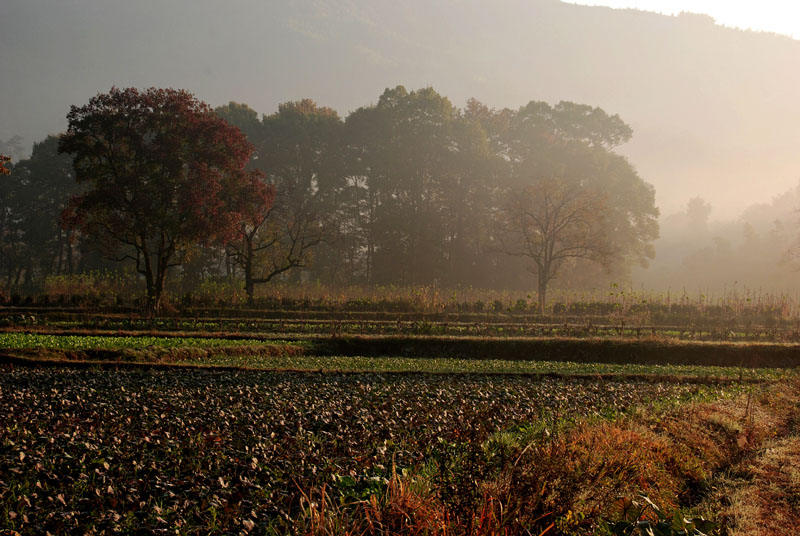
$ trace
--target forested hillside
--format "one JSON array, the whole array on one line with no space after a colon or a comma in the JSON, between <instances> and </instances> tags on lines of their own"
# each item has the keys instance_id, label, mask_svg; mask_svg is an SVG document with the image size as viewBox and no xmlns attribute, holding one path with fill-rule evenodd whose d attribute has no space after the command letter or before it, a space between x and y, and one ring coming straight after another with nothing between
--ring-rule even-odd
<instances>
[{"instance_id":1,"label":"forested hillside","mask_svg":"<svg viewBox=\"0 0 800 536\"><path fill-rule=\"evenodd\" d=\"M620 147L644 178L656 187L658 204L664 215L684 208L690 197L700 196L714 204L716 216L730 217L753 202L764 202L794 186L800 175L796 150L800 136L793 123L800 114L800 70L788 67L800 64L800 42L785 37L719 27L703 15L664 16L652 13L565 4L555 0L510 0L497 3L469 0L435 3L419 0L395 3L317 1L256 6L197 1L189 13L182 6L147 0L132 6L78 13L59 2L31 17L29 2L8 2L3 17L16 22L2 36L0 99L6 104L0 111L0 140L19 134L28 145L65 128L64 109L112 86L185 87L216 107L232 100L247 103L261 113L271 113L280 103L309 97L344 116L377 98L385 88L402 84L409 88L433 86L460 108L472 97L496 107L515 109L533 100L555 103L564 100L590 104L622 117L634 130L632 141ZM251 35L261 36L257 47L244 40ZM227 27L238 27L237 38L224 33ZM81 55L66 55L69 47L79 47Z\"/></svg>"}]
</instances>

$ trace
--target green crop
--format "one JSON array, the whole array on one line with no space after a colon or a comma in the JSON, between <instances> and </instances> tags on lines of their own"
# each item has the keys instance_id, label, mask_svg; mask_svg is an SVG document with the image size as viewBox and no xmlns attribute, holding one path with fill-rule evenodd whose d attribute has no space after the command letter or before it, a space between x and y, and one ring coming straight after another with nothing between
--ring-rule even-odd
<instances>
[{"instance_id":1,"label":"green crop","mask_svg":"<svg viewBox=\"0 0 800 536\"><path fill-rule=\"evenodd\" d=\"M179 337L129 336L98 336L31 334L27 333L1 333L0 338L0 348L20 349L41 348L69 350L141 348L151 347L168 348L179 348L196 347L207 348L229 346L250 346L264 343L258 340L247 339L203 338ZM270 344L286 344L282 341L269 341Z\"/></svg>"}]
</instances>

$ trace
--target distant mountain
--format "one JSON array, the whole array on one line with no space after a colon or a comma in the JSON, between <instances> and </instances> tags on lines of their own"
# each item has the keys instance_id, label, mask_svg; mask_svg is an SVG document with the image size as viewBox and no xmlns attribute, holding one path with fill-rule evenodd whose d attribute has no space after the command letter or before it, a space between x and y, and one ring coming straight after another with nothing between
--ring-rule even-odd
<instances>
[{"instance_id":1,"label":"distant mountain","mask_svg":"<svg viewBox=\"0 0 800 536\"><path fill-rule=\"evenodd\" d=\"M272 113L280 102L308 96L343 113L376 101L383 88L401 84L414 88L430 85L462 107L470 96L496 107L518 107L532 100L568 100L596 105L619 115L634 128L634 140L623 148L644 178L656 186L658 202L667 213L681 208L689 198L698 195L712 202L719 217L793 187L800 177L800 42L781 36L722 28L708 17L696 15L666 16L639 11L579 6L551 0L408 0L401 2L366 0L316 0L304 2L234 2L224 5L212 0L115 2L6 0L0 8L0 104L0 140L22 133L28 144L63 126L68 104L85 102L92 95L113 85L165 85L186 87L214 105L233 100L244 101L263 113Z\"/></svg>"},{"instance_id":2,"label":"distant mountain","mask_svg":"<svg viewBox=\"0 0 800 536\"><path fill-rule=\"evenodd\" d=\"M518 106L533 98L550 101L571 100L600 106L623 117L634 129L634 140L623 149L645 178L656 185L659 200L667 210L676 208L696 194L711 200L718 214L740 209L754 200L765 200L797 182L800 172L800 41L772 34L748 32L716 26L710 17L701 15L666 16L640 11L578 6L551 0L512 0L490 3L477 0L441 2L413 1L376 6L371 2L349 2L344 9L339 2L318 2L286 14L286 23L310 40L332 45L332 60L341 66L332 70L350 74L357 80L396 82L414 86L431 84L461 105L471 95L493 106Z\"/></svg>"}]
</instances>

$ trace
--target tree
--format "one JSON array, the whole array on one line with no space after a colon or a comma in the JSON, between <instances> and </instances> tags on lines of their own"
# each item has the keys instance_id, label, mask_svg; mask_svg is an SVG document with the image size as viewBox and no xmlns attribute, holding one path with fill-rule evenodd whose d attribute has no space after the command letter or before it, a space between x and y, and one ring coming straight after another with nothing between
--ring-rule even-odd
<instances>
[{"instance_id":1,"label":"tree","mask_svg":"<svg viewBox=\"0 0 800 536\"><path fill-rule=\"evenodd\" d=\"M256 285L265 284L283 274L301 275L296 269L310 267L312 250L320 251L318 247L337 234L342 218L337 217L342 203L338 197L342 184L342 156L339 145L343 123L334 109L319 106L311 99L281 103L276 113L266 116L259 123L256 111L245 104L233 102L215 109L216 113L245 132L256 148L249 166L264 171L267 184L275 196L274 204L251 223L242 226L235 241L228 243L228 258L243 272L248 299L252 302ZM341 258L337 254L333 265L341 265Z\"/></svg>"},{"instance_id":2,"label":"tree","mask_svg":"<svg viewBox=\"0 0 800 536\"><path fill-rule=\"evenodd\" d=\"M709 217L712 211L712 205L699 197L693 197L688 201L686 213L689 225L689 231L693 233L704 234L708 233L708 223Z\"/></svg>"},{"instance_id":3,"label":"tree","mask_svg":"<svg viewBox=\"0 0 800 536\"><path fill-rule=\"evenodd\" d=\"M281 209L286 204L286 200L279 200L263 213L262 217L248 224L243 224L239 231L238 240L231 241L228 246L233 262L243 269L245 277L245 287L249 303L253 303L255 285L268 283L276 277L294 268L306 267L311 259L311 250L325 239L325 227L321 214L296 208L288 212Z\"/></svg>"},{"instance_id":4,"label":"tree","mask_svg":"<svg viewBox=\"0 0 800 536\"><path fill-rule=\"evenodd\" d=\"M430 284L444 280L449 283L455 278L459 267L469 265L463 258L468 245L466 220L473 200L474 184L480 178L479 158L470 149L480 147L484 140L477 124L462 123L459 112L448 99L429 87L409 92L402 85L384 91L376 105L359 109L349 116L346 123L351 161L350 168L352 180L362 186L352 191L359 199L357 214L361 228L367 278L372 283Z\"/></svg>"},{"instance_id":5,"label":"tree","mask_svg":"<svg viewBox=\"0 0 800 536\"><path fill-rule=\"evenodd\" d=\"M628 160L612 151L614 147L628 140L633 132L616 115L610 116L598 108L564 102L552 107L544 102L532 102L516 111L507 113L507 118L497 117L496 152L508 162L509 171L507 189L513 191L522 189L532 181L548 178L557 178L572 184L583 184L592 192L602 192L605 201L604 232L615 254L608 260L607 271L623 277L635 262L643 266L654 256L653 242L658 236L658 210L655 205L655 195L653 187L641 179ZM578 263L571 275L587 277L590 282L598 275L591 263Z\"/></svg>"},{"instance_id":6,"label":"tree","mask_svg":"<svg viewBox=\"0 0 800 536\"><path fill-rule=\"evenodd\" d=\"M86 191L74 197L63 214L63 224L87 235L110 256L119 261L130 260L145 278L149 310L157 312L160 308L168 269L180 265L196 244L226 243L235 237L243 222L254 221L270 202L270 193L260 173L245 170L252 148L239 129L230 125L190 93L183 90L150 88L145 90L112 88L108 94L99 94L83 107L72 106L68 116L68 130L61 140L59 151L73 155L77 182L86 184Z\"/></svg>"},{"instance_id":7,"label":"tree","mask_svg":"<svg viewBox=\"0 0 800 536\"><path fill-rule=\"evenodd\" d=\"M573 181L561 179L539 179L523 189L512 192L506 207L506 226L502 241L504 249L510 255L527 257L533 262L528 269L537 276L539 311L544 312L548 284L554 279L568 262L577 259L608 260L613 254L613 246L606 232L607 207L603 196L590 188L582 181Z\"/></svg>"},{"instance_id":8,"label":"tree","mask_svg":"<svg viewBox=\"0 0 800 536\"><path fill-rule=\"evenodd\" d=\"M226 105L220 106L214 109L215 113L221 117L230 124L237 127L245 134L250 142L254 144L260 135L261 127L261 122L259 121L257 112L248 106L247 104L231 101Z\"/></svg>"},{"instance_id":9,"label":"tree","mask_svg":"<svg viewBox=\"0 0 800 536\"><path fill-rule=\"evenodd\" d=\"M14 173L4 184L7 188L0 202L0 234L2 238L0 262L6 275L6 286L10 288L18 285L20 277L24 273L24 286L30 289L36 278L40 283L50 274L71 274L75 266L73 245L69 229L63 229L58 217L77 190L70 157L58 153L59 137L51 135L44 140L34 144L31 156L16 163L13 169Z\"/></svg>"},{"instance_id":10,"label":"tree","mask_svg":"<svg viewBox=\"0 0 800 536\"><path fill-rule=\"evenodd\" d=\"M5 287L10 290L16 269L15 263L17 235L15 221L15 209L17 193L15 175L0 181L0 268L7 274ZM0 153L0 175L11 175L11 170L4 166L12 159Z\"/></svg>"}]
</instances>

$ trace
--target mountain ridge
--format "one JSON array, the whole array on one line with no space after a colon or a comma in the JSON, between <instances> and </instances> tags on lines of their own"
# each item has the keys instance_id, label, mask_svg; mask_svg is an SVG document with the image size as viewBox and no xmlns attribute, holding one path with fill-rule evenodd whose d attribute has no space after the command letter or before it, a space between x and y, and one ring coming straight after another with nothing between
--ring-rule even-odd
<instances>
[{"instance_id":1,"label":"mountain ridge","mask_svg":"<svg viewBox=\"0 0 800 536\"><path fill-rule=\"evenodd\" d=\"M19 0L10 0L0 8L2 18L0 70L9 75L0 88L0 140L21 133L28 144L64 127L69 104L80 104L112 85L185 87L214 106L234 100L249 104L261 113L271 114L281 102L309 97L344 114L376 101L384 88L402 84L411 89L430 85L461 107L470 96L496 108L517 108L532 100L581 102L618 114L635 129L633 140L620 149L655 188L663 212L679 210L690 197L698 195L712 201L717 215L733 215L754 201L763 201L792 187L800 177L800 131L793 126L800 116L800 59L800 41L781 35L726 28L701 15L668 16L644 11L568 4L553 0L508 0L490 4L476 0L389 3L348 0L266 5L235 3L223 11L212 0L166 4L145 0L133 6L112 2L92 11L88 0L62 5L52 1L32 7ZM126 29L133 20L136 30Z\"/></svg>"}]
</instances>

